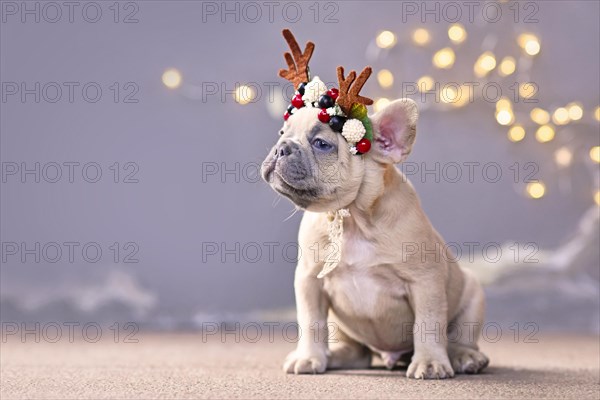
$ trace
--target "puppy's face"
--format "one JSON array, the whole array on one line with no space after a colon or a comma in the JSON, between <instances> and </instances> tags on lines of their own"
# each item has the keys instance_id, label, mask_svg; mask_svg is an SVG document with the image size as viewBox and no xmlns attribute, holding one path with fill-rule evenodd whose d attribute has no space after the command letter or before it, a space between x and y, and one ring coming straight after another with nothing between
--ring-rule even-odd
<instances>
[{"instance_id":1,"label":"puppy's face","mask_svg":"<svg viewBox=\"0 0 600 400\"><path fill-rule=\"evenodd\" d=\"M290 199L295 204L304 209L318 212L335 210L345 207L354 201L358 195L365 175L365 169L370 160L385 163L399 163L410 151L414 138L417 115L416 104L412 100L402 99L391 103L372 117L374 132L374 141L371 151L364 155L354 155L350 153L348 144L342 135L333 131L329 125L318 120L319 109L307 107L297 110L284 124L280 132L281 136L264 161L261 172L263 177L275 191Z\"/></svg>"}]
</instances>

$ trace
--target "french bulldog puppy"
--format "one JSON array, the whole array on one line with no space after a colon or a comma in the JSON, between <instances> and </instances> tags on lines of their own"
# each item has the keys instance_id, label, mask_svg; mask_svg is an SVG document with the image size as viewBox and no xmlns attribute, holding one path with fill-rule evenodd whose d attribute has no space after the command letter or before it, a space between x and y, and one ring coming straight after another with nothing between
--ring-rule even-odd
<instances>
[{"instance_id":1,"label":"french bulldog puppy","mask_svg":"<svg viewBox=\"0 0 600 400\"><path fill-rule=\"evenodd\" d=\"M288 373L322 373L327 369L369 368L374 354L379 356L390 370L402 356L413 354L406 373L409 378L432 379L453 377L455 373L478 373L488 365L488 358L478 350L477 342L483 322L484 293L476 279L457 264L423 211L413 186L395 166L409 155L415 140L418 111L415 101L400 98L370 117L373 128L373 143L370 151L362 155L351 154L343 136L317 120L318 108L305 107L295 111L294 116L283 124L280 137L263 164L261 174L273 189L305 210L298 235L301 252L294 281L298 323L301 333L296 349L286 357L283 369ZM323 277L318 278L329 250L328 226L331 222L327 212L348 209L349 215L344 217L339 265Z\"/></svg>"}]
</instances>

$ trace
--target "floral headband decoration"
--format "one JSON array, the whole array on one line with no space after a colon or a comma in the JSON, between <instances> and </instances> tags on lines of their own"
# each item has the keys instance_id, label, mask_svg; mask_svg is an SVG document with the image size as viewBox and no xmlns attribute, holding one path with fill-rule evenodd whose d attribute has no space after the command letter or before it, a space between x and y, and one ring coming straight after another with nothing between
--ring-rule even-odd
<instances>
[{"instance_id":1,"label":"floral headband decoration","mask_svg":"<svg viewBox=\"0 0 600 400\"><path fill-rule=\"evenodd\" d=\"M328 123L332 130L341 134L349 144L351 154L364 154L370 150L373 137L372 124L367 115L367 105L373 104L373 100L358 94L373 71L370 67L365 67L357 77L355 71L351 71L345 79L343 66L337 66L337 73L339 88L328 88L317 76L311 79L308 64L315 47L313 42L308 41L303 53L290 30L284 29L283 35L292 51L284 54L289 70L281 69L278 75L292 82L296 91L284 115L285 122L299 109L303 107L321 108L317 118L323 123Z\"/></svg>"}]
</instances>

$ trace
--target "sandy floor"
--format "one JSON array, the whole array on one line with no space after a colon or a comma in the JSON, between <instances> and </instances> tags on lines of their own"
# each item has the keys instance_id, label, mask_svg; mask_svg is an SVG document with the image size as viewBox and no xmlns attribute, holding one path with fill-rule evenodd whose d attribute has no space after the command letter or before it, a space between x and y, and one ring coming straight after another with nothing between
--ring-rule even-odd
<instances>
[{"instance_id":1,"label":"sandy floor","mask_svg":"<svg viewBox=\"0 0 600 400\"><path fill-rule=\"evenodd\" d=\"M258 343L236 343L232 335L225 344L218 339L203 344L201 334L138 334L139 343L114 343L111 338L95 343L79 341L70 344L65 337L57 343L22 343L17 338L1 344L0 397L4 400L19 398L225 398L449 398L525 398L600 399L599 373L600 349L597 337L552 336L539 337L540 343L514 343L511 338L495 343L483 343L482 347L492 360L485 374L477 376L462 376L446 381L418 381L405 379L403 370L388 371L380 368L361 371L343 371L314 376L287 376L280 369L283 358L294 345L280 339L271 344L265 340Z\"/></svg>"}]
</instances>

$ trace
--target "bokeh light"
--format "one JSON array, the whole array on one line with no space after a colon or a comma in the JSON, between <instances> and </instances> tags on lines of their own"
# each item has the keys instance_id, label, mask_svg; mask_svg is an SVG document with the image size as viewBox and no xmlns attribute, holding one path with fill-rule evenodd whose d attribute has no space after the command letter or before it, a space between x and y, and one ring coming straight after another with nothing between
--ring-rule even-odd
<instances>
[{"instance_id":1,"label":"bokeh light","mask_svg":"<svg viewBox=\"0 0 600 400\"><path fill-rule=\"evenodd\" d=\"M374 103L374 108L375 112L379 111L385 108L390 102L391 101L387 98L378 98Z\"/></svg>"},{"instance_id":2,"label":"bokeh light","mask_svg":"<svg viewBox=\"0 0 600 400\"><path fill-rule=\"evenodd\" d=\"M519 86L519 95L525 99L529 99L533 97L537 92L537 87L534 83L530 82L524 82L526 83L521 83Z\"/></svg>"},{"instance_id":3,"label":"bokeh light","mask_svg":"<svg viewBox=\"0 0 600 400\"><path fill-rule=\"evenodd\" d=\"M541 51L541 46L539 38L535 35L530 33L523 33L518 36L517 41L519 45L525 52L527 54L531 56L537 55Z\"/></svg>"},{"instance_id":4,"label":"bokeh light","mask_svg":"<svg viewBox=\"0 0 600 400\"><path fill-rule=\"evenodd\" d=\"M182 81L182 75L177 69L173 68L169 68L163 72L162 77L162 81L164 85L170 89L176 89L181 85Z\"/></svg>"},{"instance_id":5,"label":"bokeh light","mask_svg":"<svg viewBox=\"0 0 600 400\"><path fill-rule=\"evenodd\" d=\"M542 125L537 129L536 134L536 140L541 143L545 143L550 141L554 139L555 135L555 131L553 126L549 125Z\"/></svg>"},{"instance_id":6,"label":"bokeh light","mask_svg":"<svg viewBox=\"0 0 600 400\"><path fill-rule=\"evenodd\" d=\"M380 32L376 38L376 43L378 47L386 49L392 47L396 44L397 40L396 35L392 32L388 30L383 30L385 31Z\"/></svg>"},{"instance_id":7,"label":"bokeh light","mask_svg":"<svg viewBox=\"0 0 600 400\"><path fill-rule=\"evenodd\" d=\"M508 133L508 137L510 141L514 142L518 142L524 139L526 132L524 128L520 125L514 125L509 129Z\"/></svg>"},{"instance_id":8,"label":"bokeh light","mask_svg":"<svg viewBox=\"0 0 600 400\"><path fill-rule=\"evenodd\" d=\"M477 60L474 66L474 72L477 77L484 77L496 67L496 59L493 53L489 51L487 51L480 55L480 56Z\"/></svg>"},{"instance_id":9,"label":"bokeh light","mask_svg":"<svg viewBox=\"0 0 600 400\"><path fill-rule=\"evenodd\" d=\"M415 44L419 46L424 46L428 44L430 42L431 38L429 31L423 28L420 28L415 30L412 34L412 39Z\"/></svg>"},{"instance_id":10,"label":"bokeh light","mask_svg":"<svg viewBox=\"0 0 600 400\"><path fill-rule=\"evenodd\" d=\"M600 146L595 146L590 149L589 155L592 160L597 163L600 163Z\"/></svg>"},{"instance_id":11,"label":"bokeh light","mask_svg":"<svg viewBox=\"0 0 600 400\"><path fill-rule=\"evenodd\" d=\"M501 62L499 66L499 75L505 77L510 75L514 73L516 69L516 62L514 58L513 57L507 56Z\"/></svg>"},{"instance_id":12,"label":"bokeh light","mask_svg":"<svg viewBox=\"0 0 600 400\"><path fill-rule=\"evenodd\" d=\"M239 85L235 90L233 94L234 100L241 105L245 105L253 101L256 97L255 91L252 87L245 85Z\"/></svg>"},{"instance_id":13,"label":"bokeh light","mask_svg":"<svg viewBox=\"0 0 600 400\"><path fill-rule=\"evenodd\" d=\"M514 116L511 110L504 109L506 110L501 110L497 112L496 113L496 119L499 124L504 126L509 125L513 122L514 122Z\"/></svg>"},{"instance_id":14,"label":"bokeh light","mask_svg":"<svg viewBox=\"0 0 600 400\"><path fill-rule=\"evenodd\" d=\"M530 197L534 199L538 199L542 198L545 194L546 190L545 185L540 181L538 182L532 182L526 185L526 191L529 196Z\"/></svg>"},{"instance_id":15,"label":"bokeh light","mask_svg":"<svg viewBox=\"0 0 600 400\"><path fill-rule=\"evenodd\" d=\"M580 120L583 116L583 109L581 105L581 104L574 102L573 103L569 103L566 107L568 111L569 117L571 120L576 121Z\"/></svg>"},{"instance_id":16,"label":"bokeh light","mask_svg":"<svg viewBox=\"0 0 600 400\"><path fill-rule=\"evenodd\" d=\"M455 61L455 53L451 48L447 47L436 52L433 57L433 65L438 68L443 69L448 69L452 67Z\"/></svg>"},{"instance_id":17,"label":"bokeh light","mask_svg":"<svg viewBox=\"0 0 600 400\"><path fill-rule=\"evenodd\" d=\"M534 108L530 113L530 117L532 121L540 125L542 125L547 124L550 120L550 115L547 111L540 108Z\"/></svg>"},{"instance_id":18,"label":"bokeh light","mask_svg":"<svg viewBox=\"0 0 600 400\"><path fill-rule=\"evenodd\" d=\"M456 23L451 25L448 30L448 36L453 43L458 44L459 44L465 41L467 37L467 33L463 25L461 24Z\"/></svg>"},{"instance_id":19,"label":"bokeh light","mask_svg":"<svg viewBox=\"0 0 600 400\"><path fill-rule=\"evenodd\" d=\"M566 167L570 165L572 161L573 155L572 151L568 148L563 146L555 151L554 156L555 161L558 165L562 167Z\"/></svg>"},{"instance_id":20,"label":"bokeh light","mask_svg":"<svg viewBox=\"0 0 600 400\"><path fill-rule=\"evenodd\" d=\"M382 88L388 88L392 86L393 86L394 81L394 77L391 71L390 71L386 69L383 69L378 72L377 77L378 82Z\"/></svg>"},{"instance_id":21,"label":"bokeh light","mask_svg":"<svg viewBox=\"0 0 600 400\"><path fill-rule=\"evenodd\" d=\"M434 79L430 76L425 75L418 79L417 83L419 91L424 92L426 92L431 91L434 85Z\"/></svg>"},{"instance_id":22,"label":"bokeh light","mask_svg":"<svg viewBox=\"0 0 600 400\"><path fill-rule=\"evenodd\" d=\"M564 125L568 123L570 121L569 112L566 108L562 107L560 107L555 110L552 116L552 120L555 124L560 125Z\"/></svg>"}]
</instances>

